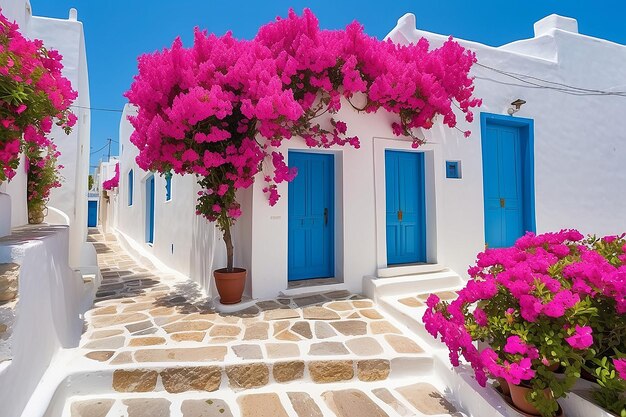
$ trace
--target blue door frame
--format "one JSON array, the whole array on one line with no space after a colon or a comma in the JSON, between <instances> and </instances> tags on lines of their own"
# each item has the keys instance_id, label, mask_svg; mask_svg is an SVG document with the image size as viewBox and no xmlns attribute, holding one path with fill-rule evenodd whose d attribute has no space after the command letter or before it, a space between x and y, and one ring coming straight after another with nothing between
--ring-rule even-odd
<instances>
[{"instance_id":1,"label":"blue door frame","mask_svg":"<svg viewBox=\"0 0 626 417\"><path fill-rule=\"evenodd\" d=\"M317 153L289 151L289 167L295 167L299 170L296 177L288 186L288 280L290 281L334 276L334 155Z\"/></svg>"},{"instance_id":2,"label":"blue door frame","mask_svg":"<svg viewBox=\"0 0 626 417\"><path fill-rule=\"evenodd\" d=\"M155 203L155 179L153 174L146 181L146 242L150 244L154 243L154 221L155 213L154 215Z\"/></svg>"},{"instance_id":3,"label":"blue door frame","mask_svg":"<svg viewBox=\"0 0 626 417\"><path fill-rule=\"evenodd\" d=\"M417 263L426 262L426 226L424 176L424 154L420 152L385 150L386 220L387 256L387 265Z\"/></svg>"},{"instance_id":4,"label":"blue door frame","mask_svg":"<svg viewBox=\"0 0 626 417\"><path fill-rule=\"evenodd\" d=\"M509 247L526 232L536 230L534 192L534 151L533 120L509 116L481 113L481 123L485 232L485 246L490 248Z\"/></svg>"},{"instance_id":5,"label":"blue door frame","mask_svg":"<svg viewBox=\"0 0 626 417\"><path fill-rule=\"evenodd\" d=\"M98 201L96 200L89 200L88 203L88 227L97 227L98 219Z\"/></svg>"}]
</instances>

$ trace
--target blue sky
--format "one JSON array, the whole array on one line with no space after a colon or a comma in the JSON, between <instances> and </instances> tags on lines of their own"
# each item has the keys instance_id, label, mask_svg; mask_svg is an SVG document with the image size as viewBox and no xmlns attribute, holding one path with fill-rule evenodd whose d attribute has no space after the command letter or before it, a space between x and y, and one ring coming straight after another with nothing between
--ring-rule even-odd
<instances>
[{"instance_id":1,"label":"blue sky","mask_svg":"<svg viewBox=\"0 0 626 417\"><path fill-rule=\"evenodd\" d=\"M218 34L231 30L237 37L252 38L260 26L279 15L284 16L291 6L298 12L308 6L318 17L322 28L335 29L342 28L355 19L361 22L370 35L382 38L394 27L398 18L408 11L416 15L418 28L496 46L520 39L532 37L534 22L551 13L577 18L581 33L626 44L626 26L622 23L626 12L626 1L541 0L512 1L492 0L448 0L444 1L402 0L324 0L320 1L280 0L263 1L247 0L216 1L212 0L30 0L35 15L63 18L67 18L69 8L77 7L79 20L83 22L86 37L92 107L121 110L126 100L122 95L128 88L136 71L136 58L141 54L169 46L179 34L187 45L191 41L193 28L197 26ZM121 113L92 110L91 164L95 165L102 158L106 158L109 149L98 150L107 144L107 138L117 141ZM111 154L116 155L118 146L114 141Z\"/></svg>"}]
</instances>

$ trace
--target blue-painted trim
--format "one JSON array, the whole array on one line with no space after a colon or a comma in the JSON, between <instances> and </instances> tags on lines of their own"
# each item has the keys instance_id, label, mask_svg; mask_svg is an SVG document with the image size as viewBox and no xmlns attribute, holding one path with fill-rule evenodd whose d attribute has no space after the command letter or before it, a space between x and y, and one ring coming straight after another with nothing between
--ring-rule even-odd
<instances>
[{"instance_id":1,"label":"blue-painted trim","mask_svg":"<svg viewBox=\"0 0 626 417\"><path fill-rule=\"evenodd\" d=\"M426 231L427 227L426 218L426 205L425 182L425 156L424 152L409 151L396 149L385 149L385 175L392 175L387 170L387 164L390 157L394 155L410 154L415 155L418 166L418 177L416 180L416 190L418 197L419 211L419 216L415 221L420 227L420 231L419 236L417 236L419 248L419 252L416 258L405 255L392 258L388 250L387 255L387 266L395 265L427 262L427 238ZM388 198L389 189L384 198ZM398 180L396 175L396 181Z\"/></svg>"},{"instance_id":2,"label":"blue-painted trim","mask_svg":"<svg viewBox=\"0 0 626 417\"><path fill-rule=\"evenodd\" d=\"M166 180L165 187L165 199L166 201L170 201L172 197L172 174L170 173L166 173L165 176L165 182Z\"/></svg>"},{"instance_id":3,"label":"blue-painted trim","mask_svg":"<svg viewBox=\"0 0 626 417\"><path fill-rule=\"evenodd\" d=\"M522 145L525 145L523 149L522 158L523 167L522 184L524 204L524 226L527 231L536 232L535 193L534 158L534 120L529 118L525 118L482 112L480 114L481 136L482 157L485 158L485 150L483 138L486 137L487 124L515 127L520 128L520 137ZM485 187L485 181L483 175L483 187Z\"/></svg>"},{"instance_id":4,"label":"blue-painted trim","mask_svg":"<svg viewBox=\"0 0 626 417\"><path fill-rule=\"evenodd\" d=\"M132 206L133 205L133 201L134 181L134 174L133 169L130 169L128 173L128 206Z\"/></svg>"},{"instance_id":5,"label":"blue-painted trim","mask_svg":"<svg viewBox=\"0 0 626 417\"><path fill-rule=\"evenodd\" d=\"M304 274L294 273L291 269L291 259L288 253L288 281L332 277L335 275L335 155L330 153L322 153L302 151L297 151L289 150L288 155L290 166L294 166L292 162L299 158L303 158L310 155L327 157L330 163L328 185L328 203L329 213L328 226L329 264L325 276L311 276ZM291 251L291 244L288 240L288 251ZM288 209L288 218L289 220L290 211L292 209ZM288 228L291 222L288 221ZM288 184L291 188L292 183Z\"/></svg>"},{"instance_id":6,"label":"blue-painted trim","mask_svg":"<svg viewBox=\"0 0 626 417\"><path fill-rule=\"evenodd\" d=\"M90 227L97 227L98 219L98 201L96 200L88 200L88 222L87 226Z\"/></svg>"}]
</instances>

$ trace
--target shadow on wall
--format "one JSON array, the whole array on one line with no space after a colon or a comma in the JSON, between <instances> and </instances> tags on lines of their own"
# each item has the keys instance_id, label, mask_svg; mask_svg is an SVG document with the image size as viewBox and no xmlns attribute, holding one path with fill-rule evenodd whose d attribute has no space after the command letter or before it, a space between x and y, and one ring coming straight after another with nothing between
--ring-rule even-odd
<instances>
[{"instance_id":1,"label":"shadow on wall","mask_svg":"<svg viewBox=\"0 0 626 417\"><path fill-rule=\"evenodd\" d=\"M220 232L216 227L201 216L194 216L192 231L192 244L190 256L190 279L199 284L201 288L204 288L208 296L216 293L212 278L212 270L217 267L215 264L215 251L216 247L220 242L221 237Z\"/></svg>"}]
</instances>

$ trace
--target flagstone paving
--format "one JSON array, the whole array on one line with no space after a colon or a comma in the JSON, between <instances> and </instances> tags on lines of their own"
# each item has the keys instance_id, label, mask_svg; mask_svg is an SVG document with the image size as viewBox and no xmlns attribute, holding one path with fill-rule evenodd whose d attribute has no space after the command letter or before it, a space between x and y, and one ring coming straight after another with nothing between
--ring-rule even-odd
<instances>
[{"instance_id":1,"label":"flagstone paving","mask_svg":"<svg viewBox=\"0 0 626 417\"><path fill-rule=\"evenodd\" d=\"M371 417L421 415L450 415L456 411L451 407L438 405L444 400L438 389L416 377L411 385L405 380L393 380L394 372L410 363L412 367L430 366L430 358L419 339L406 333L377 309L372 301L346 291L335 291L261 301L242 311L230 315L217 312L195 284L158 271L150 265L137 264L120 246L113 236L90 232L90 237L96 247L103 278L93 308L87 313L84 333L78 350L87 368L103 370L111 382L110 394L86 398L76 397L66 406L65 414L72 417L115 417L170 416L199 417L224 416ZM417 304L419 296L409 304Z\"/></svg>"}]
</instances>

